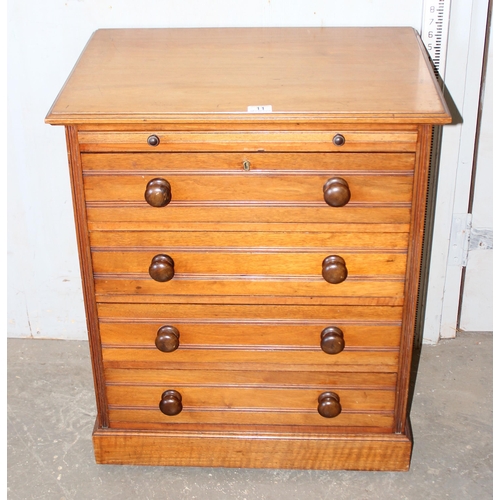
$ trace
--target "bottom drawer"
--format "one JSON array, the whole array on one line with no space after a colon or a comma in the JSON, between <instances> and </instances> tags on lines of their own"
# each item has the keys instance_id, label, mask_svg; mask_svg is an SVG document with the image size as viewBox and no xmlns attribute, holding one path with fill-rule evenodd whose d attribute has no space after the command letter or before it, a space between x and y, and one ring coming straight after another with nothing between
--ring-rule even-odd
<instances>
[{"instance_id":1,"label":"bottom drawer","mask_svg":"<svg viewBox=\"0 0 500 500\"><path fill-rule=\"evenodd\" d=\"M231 372L195 372L182 370L175 384L174 371L152 386L143 381L155 375L145 370L118 370L109 370L107 376L115 382L108 382L107 393L111 428L154 428L205 425L304 426L332 428L361 427L367 431L377 427L379 432L392 430L395 396L395 374L337 373L270 373L249 371ZM127 382L135 373L138 381L133 384Z\"/></svg>"}]
</instances>

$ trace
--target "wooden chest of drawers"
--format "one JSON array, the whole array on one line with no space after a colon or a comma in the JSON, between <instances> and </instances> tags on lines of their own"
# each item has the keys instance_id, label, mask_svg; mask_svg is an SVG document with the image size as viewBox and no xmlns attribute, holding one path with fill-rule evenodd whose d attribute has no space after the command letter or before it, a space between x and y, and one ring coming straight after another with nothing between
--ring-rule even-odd
<instances>
[{"instance_id":1,"label":"wooden chest of drawers","mask_svg":"<svg viewBox=\"0 0 500 500\"><path fill-rule=\"evenodd\" d=\"M407 470L412 443L407 415L408 386L418 286L432 124L448 123L450 117L417 34L411 28L331 28L97 30L46 118L47 123L65 125L98 413L93 439L98 463L320 469Z\"/></svg>"}]
</instances>

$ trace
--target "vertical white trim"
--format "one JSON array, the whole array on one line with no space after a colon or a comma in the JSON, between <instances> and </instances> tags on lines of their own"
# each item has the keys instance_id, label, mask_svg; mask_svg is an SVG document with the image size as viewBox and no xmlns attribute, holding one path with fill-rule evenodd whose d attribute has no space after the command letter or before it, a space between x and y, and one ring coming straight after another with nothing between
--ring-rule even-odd
<instances>
[{"instance_id":1,"label":"vertical white trim","mask_svg":"<svg viewBox=\"0 0 500 500\"><path fill-rule=\"evenodd\" d=\"M468 212L469 200L483 57L488 8L488 0L454 0L451 4L446 70L444 75L445 93L454 118L454 123L443 127L433 238L430 261L429 278L423 336L423 343L437 343L440 338L454 338L456 333L462 276L462 266L451 265L448 259L453 217L455 213L463 214Z\"/></svg>"}]
</instances>

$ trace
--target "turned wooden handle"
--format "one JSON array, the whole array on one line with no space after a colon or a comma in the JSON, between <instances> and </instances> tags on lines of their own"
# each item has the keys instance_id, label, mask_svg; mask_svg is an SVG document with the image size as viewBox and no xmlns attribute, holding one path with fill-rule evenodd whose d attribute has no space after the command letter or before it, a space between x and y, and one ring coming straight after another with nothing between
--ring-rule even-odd
<instances>
[{"instance_id":1,"label":"turned wooden handle","mask_svg":"<svg viewBox=\"0 0 500 500\"><path fill-rule=\"evenodd\" d=\"M150 206L155 207L163 207L169 204L171 200L171 187L168 181L162 178L156 178L149 181L146 187L144 195L145 199Z\"/></svg>"},{"instance_id":2,"label":"turned wooden handle","mask_svg":"<svg viewBox=\"0 0 500 500\"><path fill-rule=\"evenodd\" d=\"M345 347L345 343L344 339L343 332L339 327L331 326L324 329L321 333L321 348L325 353L330 354L337 354L343 351Z\"/></svg>"},{"instance_id":3,"label":"turned wooden handle","mask_svg":"<svg viewBox=\"0 0 500 500\"><path fill-rule=\"evenodd\" d=\"M178 391L174 390L167 390L162 394L161 399L159 406L160 411L166 415L171 416L177 415L181 412L183 408L182 403L182 396Z\"/></svg>"},{"instance_id":4,"label":"turned wooden handle","mask_svg":"<svg viewBox=\"0 0 500 500\"><path fill-rule=\"evenodd\" d=\"M327 204L333 207L341 207L346 205L350 200L351 195L350 191L349 186L346 180L340 177L333 177L326 182L323 187L324 195L324 199Z\"/></svg>"},{"instance_id":5,"label":"turned wooden handle","mask_svg":"<svg viewBox=\"0 0 500 500\"><path fill-rule=\"evenodd\" d=\"M340 398L336 393L332 392L325 392L320 395L318 399L318 413L322 416L326 418L333 418L337 416L341 413L342 409L340 403Z\"/></svg>"},{"instance_id":6,"label":"turned wooden handle","mask_svg":"<svg viewBox=\"0 0 500 500\"><path fill-rule=\"evenodd\" d=\"M162 254L154 256L151 262L149 269L149 273L152 278L156 281L161 282L165 282L171 280L174 276L174 261L170 256Z\"/></svg>"},{"instance_id":7,"label":"turned wooden handle","mask_svg":"<svg viewBox=\"0 0 500 500\"><path fill-rule=\"evenodd\" d=\"M347 278L348 274L346 264L343 258L337 255L332 255L325 258L322 264L322 275L324 279L328 282L333 284L337 284L343 282Z\"/></svg>"},{"instance_id":8,"label":"turned wooden handle","mask_svg":"<svg viewBox=\"0 0 500 500\"><path fill-rule=\"evenodd\" d=\"M179 346L179 337L180 335L178 329L173 326L167 325L160 327L155 340L155 344L158 349L163 352L172 352L176 350Z\"/></svg>"}]
</instances>

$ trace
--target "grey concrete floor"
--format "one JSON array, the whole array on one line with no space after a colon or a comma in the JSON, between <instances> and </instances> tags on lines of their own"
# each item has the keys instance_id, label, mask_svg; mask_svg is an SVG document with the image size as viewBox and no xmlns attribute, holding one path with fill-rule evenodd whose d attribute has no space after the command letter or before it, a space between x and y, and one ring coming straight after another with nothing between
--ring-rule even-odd
<instances>
[{"instance_id":1,"label":"grey concrete floor","mask_svg":"<svg viewBox=\"0 0 500 500\"><path fill-rule=\"evenodd\" d=\"M87 342L75 341L8 339L8 453L7 486L9 499L101 500L124 499L247 499L316 499L356 500L373 499L489 499L493 497L492 435L493 419L492 362L493 340L491 334L461 334L458 338L422 348L413 394L411 418L415 443L410 472L367 472L147 467L95 465L91 440L95 416L93 386Z\"/></svg>"}]
</instances>

